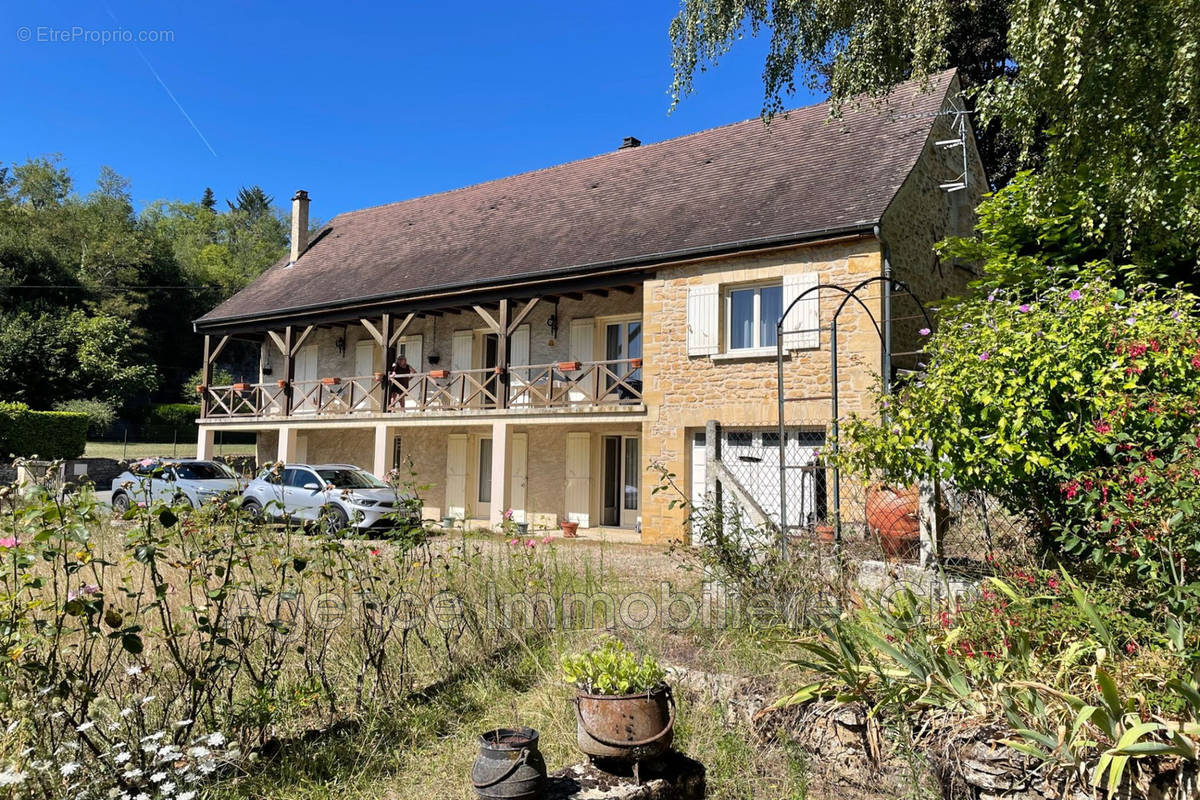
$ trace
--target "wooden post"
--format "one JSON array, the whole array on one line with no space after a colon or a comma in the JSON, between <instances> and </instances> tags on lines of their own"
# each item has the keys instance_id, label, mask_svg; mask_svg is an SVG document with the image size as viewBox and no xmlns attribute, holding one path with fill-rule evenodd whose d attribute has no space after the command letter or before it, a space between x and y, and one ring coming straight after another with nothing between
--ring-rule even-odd
<instances>
[{"instance_id":1,"label":"wooden post","mask_svg":"<svg viewBox=\"0 0 1200 800\"><path fill-rule=\"evenodd\" d=\"M293 326L289 325L284 328L284 360L283 367L286 384L284 389L283 408L283 416L290 416L293 408L294 390L293 382L295 366L293 354L293 341L294 331Z\"/></svg>"},{"instance_id":2,"label":"wooden post","mask_svg":"<svg viewBox=\"0 0 1200 800\"><path fill-rule=\"evenodd\" d=\"M382 404L381 411L386 412L391 410L392 386L390 375L394 357L395 348L392 342L394 322L392 314L386 312L382 314L380 331L383 356L383 367L384 377L381 400Z\"/></svg>"},{"instance_id":3,"label":"wooden post","mask_svg":"<svg viewBox=\"0 0 1200 800\"><path fill-rule=\"evenodd\" d=\"M201 408L200 416L205 419L208 415L209 409L209 395L208 388L211 383L212 373L211 344L211 335L205 334L203 338L203 358L201 374L201 385L205 387L201 394L200 402Z\"/></svg>"},{"instance_id":4,"label":"wooden post","mask_svg":"<svg viewBox=\"0 0 1200 800\"><path fill-rule=\"evenodd\" d=\"M508 370L509 364L511 331L510 333L511 311L509 299L501 299L497 322L498 331L497 356L497 368L500 372L497 384L497 408L507 408L509 404L510 375Z\"/></svg>"}]
</instances>

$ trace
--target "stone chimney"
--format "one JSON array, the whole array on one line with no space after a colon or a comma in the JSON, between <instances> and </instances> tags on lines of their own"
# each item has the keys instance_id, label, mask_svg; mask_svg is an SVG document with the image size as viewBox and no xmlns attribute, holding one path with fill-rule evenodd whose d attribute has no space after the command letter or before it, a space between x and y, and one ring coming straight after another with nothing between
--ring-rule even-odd
<instances>
[{"instance_id":1,"label":"stone chimney","mask_svg":"<svg viewBox=\"0 0 1200 800\"><path fill-rule=\"evenodd\" d=\"M309 229L309 196L305 190L297 190L292 199L291 228L290 243L291 241L290 261L289 265L295 263L307 246Z\"/></svg>"}]
</instances>

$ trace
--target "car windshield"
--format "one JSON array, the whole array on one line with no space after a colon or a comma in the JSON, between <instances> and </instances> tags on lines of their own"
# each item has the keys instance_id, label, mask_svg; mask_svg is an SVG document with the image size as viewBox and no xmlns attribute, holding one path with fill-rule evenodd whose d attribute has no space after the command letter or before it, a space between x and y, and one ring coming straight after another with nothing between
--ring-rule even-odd
<instances>
[{"instance_id":1,"label":"car windshield","mask_svg":"<svg viewBox=\"0 0 1200 800\"><path fill-rule=\"evenodd\" d=\"M386 484L371 474L363 470L343 468L325 468L317 470L318 474L326 483L335 488L342 489L354 489L387 488Z\"/></svg>"},{"instance_id":2,"label":"car windshield","mask_svg":"<svg viewBox=\"0 0 1200 800\"><path fill-rule=\"evenodd\" d=\"M213 480L220 479L224 480L236 478L235 474L226 466L215 462L186 462L175 465L175 470L178 478L186 480Z\"/></svg>"}]
</instances>

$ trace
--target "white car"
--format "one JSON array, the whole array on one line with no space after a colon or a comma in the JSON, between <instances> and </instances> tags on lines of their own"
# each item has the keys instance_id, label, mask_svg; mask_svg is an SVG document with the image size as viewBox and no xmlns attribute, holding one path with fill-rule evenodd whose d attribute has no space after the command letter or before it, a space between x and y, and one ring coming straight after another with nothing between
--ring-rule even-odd
<instances>
[{"instance_id":1,"label":"white car","mask_svg":"<svg viewBox=\"0 0 1200 800\"><path fill-rule=\"evenodd\" d=\"M420 525L420 518L414 498L397 493L393 488L362 468L345 464L308 465L303 463L264 468L248 485L243 493L243 510L255 517L260 516L278 520L285 517L303 522L320 522L326 532L335 533L346 528L365 530L388 530L405 524Z\"/></svg>"},{"instance_id":2,"label":"white car","mask_svg":"<svg viewBox=\"0 0 1200 800\"><path fill-rule=\"evenodd\" d=\"M130 465L128 469L112 481L111 505L115 513L122 515L133 505L147 506L157 502L164 502L172 505L187 504L197 508L207 503L238 495L244 483L230 468L220 462L189 459L146 459Z\"/></svg>"}]
</instances>

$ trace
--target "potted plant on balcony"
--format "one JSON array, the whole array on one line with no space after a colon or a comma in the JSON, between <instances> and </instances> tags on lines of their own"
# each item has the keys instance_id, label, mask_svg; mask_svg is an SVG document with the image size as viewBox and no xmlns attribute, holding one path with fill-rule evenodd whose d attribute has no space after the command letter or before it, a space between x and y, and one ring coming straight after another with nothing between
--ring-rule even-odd
<instances>
[{"instance_id":1,"label":"potted plant on balcony","mask_svg":"<svg viewBox=\"0 0 1200 800\"><path fill-rule=\"evenodd\" d=\"M564 677L578 689L574 702L577 721L577 743L581 751L593 759L640 762L663 754L672 744L675 719L675 704L669 687L665 682L666 671L653 657L646 655L639 659L618 640L609 639L588 653L569 655L562 659Z\"/></svg>"},{"instance_id":2,"label":"potted plant on balcony","mask_svg":"<svg viewBox=\"0 0 1200 800\"><path fill-rule=\"evenodd\" d=\"M326 386L332 386L341 384L342 380L340 377L327 377L321 379L321 383Z\"/></svg>"},{"instance_id":3,"label":"potted plant on balcony","mask_svg":"<svg viewBox=\"0 0 1200 800\"><path fill-rule=\"evenodd\" d=\"M288 381L284 379L277 379L276 382L277 387L281 389L288 387Z\"/></svg>"},{"instance_id":4,"label":"potted plant on balcony","mask_svg":"<svg viewBox=\"0 0 1200 800\"><path fill-rule=\"evenodd\" d=\"M562 361L557 363L557 369L562 372L569 372L581 369L582 365L580 361Z\"/></svg>"},{"instance_id":5,"label":"potted plant on balcony","mask_svg":"<svg viewBox=\"0 0 1200 800\"><path fill-rule=\"evenodd\" d=\"M429 376L433 379L444 379L449 377L449 370L441 369L430 371Z\"/></svg>"},{"instance_id":6,"label":"potted plant on balcony","mask_svg":"<svg viewBox=\"0 0 1200 800\"><path fill-rule=\"evenodd\" d=\"M251 384L247 382L238 382L234 383L232 387L235 392L246 392L251 390Z\"/></svg>"}]
</instances>

